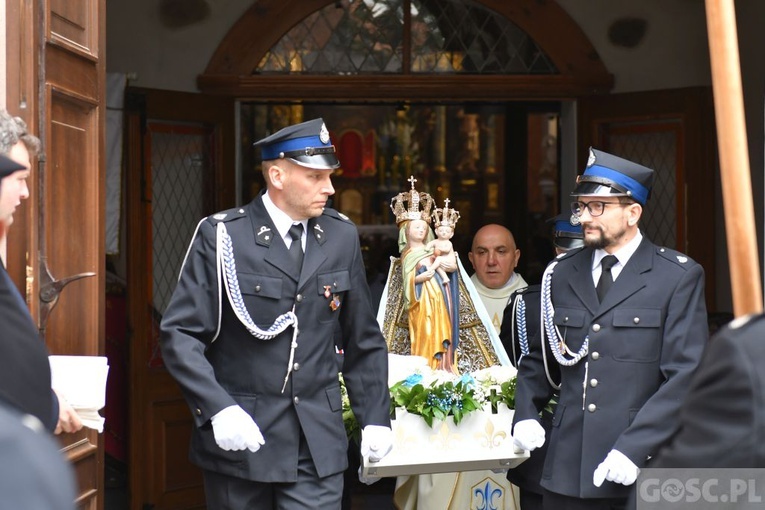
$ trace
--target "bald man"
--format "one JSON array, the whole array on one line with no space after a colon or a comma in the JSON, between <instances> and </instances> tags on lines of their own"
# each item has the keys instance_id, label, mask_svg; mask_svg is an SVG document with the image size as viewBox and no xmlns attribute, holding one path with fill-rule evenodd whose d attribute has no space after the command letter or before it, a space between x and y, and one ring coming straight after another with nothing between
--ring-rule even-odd
<instances>
[{"instance_id":1,"label":"bald man","mask_svg":"<svg viewBox=\"0 0 765 510\"><path fill-rule=\"evenodd\" d=\"M520 251L517 247L512 233L504 226L497 224L488 224L479 229L474 236L471 250L468 255L470 261L475 271L471 278L488 312L496 331L499 332L505 308L512 293L517 290L529 286L522 276L515 272L520 256Z\"/></svg>"}]
</instances>

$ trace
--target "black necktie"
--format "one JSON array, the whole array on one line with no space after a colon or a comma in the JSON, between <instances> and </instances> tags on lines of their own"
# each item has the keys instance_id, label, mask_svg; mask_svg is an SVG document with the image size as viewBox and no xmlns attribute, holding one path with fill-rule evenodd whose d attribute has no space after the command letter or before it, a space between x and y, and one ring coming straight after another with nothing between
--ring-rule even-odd
<instances>
[{"instance_id":1,"label":"black necktie","mask_svg":"<svg viewBox=\"0 0 765 510\"><path fill-rule=\"evenodd\" d=\"M614 255L607 255L601 261L602 271L596 289L599 300L601 303L613 283L613 276L611 272L612 267L619 261Z\"/></svg>"},{"instance_id":2,"label":"black necktie","mask_svg":"<svg viewBox=\"0 0 765 510\"><path fill-rule=\"evenodd\" d=\"M290 256L294 263L294 265L297 269L297 273L299 274L302 268L303 252L301 240L303 229L302 222L297 224L293 224L289 229L289 234L292 239L292 242L289 249Z\"/></svg>"}]
</instances>

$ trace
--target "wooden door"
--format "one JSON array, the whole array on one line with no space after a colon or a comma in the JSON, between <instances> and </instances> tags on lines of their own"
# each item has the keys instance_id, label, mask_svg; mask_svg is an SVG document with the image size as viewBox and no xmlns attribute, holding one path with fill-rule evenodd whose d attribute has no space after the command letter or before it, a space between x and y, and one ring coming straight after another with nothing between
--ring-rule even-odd
<instances>
[{"instance_id":1,"label":"wooden door","mask_svg":"<svg viewBox=\"0 0 765 510\"><path fill-rule=\"evenodd\" d=\"M8 247L9 270L20 288L26 291L27 301L52 354L101 355L104 351L104 318L105 250L104 243L105 179L104 137L105 97L105 0L48 0L32 2L18 0L7 2L7 68L9 80L7 105L10 112L25 119L32 133L41 138L43 153L33 170L30 186L31 195L11 232ZM62 448L76 469L79 484L78 508L103 509L103 439L93 430L85 428L80 433L59 435ZM57 283L81 273L93 273L87 278L74 280L59 292Z\"/></svg>"},{"instance_id":2,"label":"wooden door","mask_svg":"<svg viewBox=\"0 0 765 510\"><path fill-rule=\"evenodd\" d=\"M158 345L158 326L175 284L189 242L199 219L219 209L233 207L235 174L234 103L231 99L152 90L131 90L127 99L127 199L128 293L129 327L133 334L130 346L130 436L129 481L132 509L180 509L205 508L201 472L187 460L192 427L191 415L178 387L164 367Z\"/></svg>"},{"instance_id":3,"label":"wooden door","mask_svg":"<svg viewBox=\"0 0 765 510\"><path fill-rule=\"evenodd\" d=\"M688 88L682 89L629 93L580 99L579 104L579 169L585 168L590 145L648 166L656 170L653 190L641 221L641 230L654 242L688 254L703 266L706 274L705 284L708 310L715 311L715 196L716 140L712 92L710 88Z\"/></svg>"}]
</instances>

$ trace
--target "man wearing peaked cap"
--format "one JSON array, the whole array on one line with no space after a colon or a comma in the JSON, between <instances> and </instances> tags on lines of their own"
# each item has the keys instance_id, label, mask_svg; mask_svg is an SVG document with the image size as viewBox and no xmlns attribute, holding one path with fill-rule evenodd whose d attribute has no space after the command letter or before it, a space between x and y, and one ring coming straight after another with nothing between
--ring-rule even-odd
<instances>
[{"instance_id":1,"label":"man wearing peaked cap","mask_svg":"<svg viewBox=\"0 0 765 510\"><path fill-rule=\"evenodd\" d=\"M591 148L586 169L583 174L577 180L577 185L571 196L624 196L632 198L641 205L645 205L650 195L654 174L653 170L628 160Z\"/></svg>"},{"instance_id":2,"label":"man wearing peaked cap","mask_svg":"<svg viewBox=\"0 0 765 510\"><path fill-rule=\"evenodd\" d=\"M703 268L684 254L652 244L637 226L652 190L654 170L603 151L591 149L588 165L572 193L571 211L581 224L585 248L560 255L546 269L542 283L542 338L560 367L560 391L549 438L539 422L540 403L547 402L553 393L540 360L530 357L527 367L519 372L514 421L514 441L529 451L549 443L541 484L545 508L593 509L623 508L641 467L651 466L648 460L673 433L679 408L708 337Z\"/></svg>"},{"instance_id":3,"label":"man wearing peaked cap","mask_svg":"<svg viewBox=\"0 0 765 510\"><path fill-rule=\"evenodd\" d=\"M553 223L553 243L558 254L574 249L583 247L584 245L582 228L578 218L574 216L576 218L574 223L572 223L572 214L568 213L562 213L547 221Z\"/></svg>"},{"instance_id":4,"label":"man wearing peaked cap","mask_svg":"<svg viewBox=\"0 0 765 510\"><path fill-rule=\"evenodd\" d=\"M208 507L233 509L339 509L348 460L334 334L339 327L344 354L343 376L356 417L362 427L361 454L373 461L383 458L392 446L387 379L387 345L377 325L366 280L357 230L348 218L325 206L334 189L329 176L339 164L323 119L315 119L283 129L255 143L261 150L266 188L246 206L218 213L201 220L193 237L176 288L162 320L161 346L166 367L179 383L196 422L191 443L191 460L203 469Z\"/></svg>"},{"instance_id":5,"label":"man wearing peaked cap","mask_svg":"<svg viewBox=\"0 0 765 510\"><path fill-rule=\"evenodd\" d=\"M335 146L331 144L329 133L321 117L299 124L286 127L271 135L258 141L254 145L261 148L262 158L265 161L282 159L286 158L301 166L316 169L335 169L341 166L336 156Z\"/></svg>"}]
</instances>

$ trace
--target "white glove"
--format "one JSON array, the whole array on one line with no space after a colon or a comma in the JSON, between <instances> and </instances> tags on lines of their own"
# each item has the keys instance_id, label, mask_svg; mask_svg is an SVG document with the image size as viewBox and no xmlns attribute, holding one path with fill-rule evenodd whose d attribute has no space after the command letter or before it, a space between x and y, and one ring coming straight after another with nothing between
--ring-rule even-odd
<instances>
[{"instance_id":1,"label":"white glove","mask_svg":"<svg viewBox=\"0 0 765 510\"><path fill-rule=\"evenodd\" d=\"M373 476L365 477L363 474L363 467L359 467L358 472L358 477L360 482L365 484L367 485L371 485L375 483L381 479L381 478L377 476Z\"/></svg>"},{"instance_id":2,"label":"white glove","mask_svg":"<svg viewBox=\"0 0 765 510\"><path fill-rule=\"evenodd\" d=\"M215 440L218 446L222 449L228 451L232 450L235 451L248 449L252 452L256 452L264 443L264 439L257 425L249 414L244 411L239 405L232 405L215 414L211 419Z\"/></svg>"},{"instance_id":3,"label":"white glove","mask_svg":"<svg viewBox=\"0 0 765 510\"><path fill-rule=\"evenodd\" d=\"M532 451L542 446L545 441L545 430L537 420L533 419L528 419L517 422L513 429L513 443L524 450Z\"/></svg>"},{"instance_id":4,"label":"white glove","mask_svg":"<svg viewBox=\"0 0 765 510\"><path fill-rule=\"evenodd\" d=\"M378 462L390 452L393 447L393 435L390 427L374 425L366 425L362 431L362 437L360 451L362 457L368 457L369 461L374 462Z\"/></svg>"},{"instance_id":5,"label":"white glove","mask_svg":"<svg viewBox=\"0 0 765 510\"><path fill-rule=\"evenodd\" d=\"M612 482L622 484L626 486L632 485L636 480L640 469L627 457L622 453L617 450L612 449L604 460L596 469L593 474L593 483L596 487L600 487L605 479Z\"/></svg>"}]
</instances>

